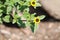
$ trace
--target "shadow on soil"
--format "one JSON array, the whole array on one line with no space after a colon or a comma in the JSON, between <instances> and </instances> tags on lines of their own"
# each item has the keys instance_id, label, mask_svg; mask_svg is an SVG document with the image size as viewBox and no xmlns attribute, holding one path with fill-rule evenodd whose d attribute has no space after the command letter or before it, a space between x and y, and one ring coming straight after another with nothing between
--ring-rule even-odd
<instances>
[{"instance_id":1,"label":"shadow on soil","mask_svg":"<svg viewBox=\"0 0 60 40\"><path fill-rule=\"evenodd\" d=\"M20 28L17 24L7 23L3 22L3 24L7 27L16 28Z\"/></svg>"}]
</instances>

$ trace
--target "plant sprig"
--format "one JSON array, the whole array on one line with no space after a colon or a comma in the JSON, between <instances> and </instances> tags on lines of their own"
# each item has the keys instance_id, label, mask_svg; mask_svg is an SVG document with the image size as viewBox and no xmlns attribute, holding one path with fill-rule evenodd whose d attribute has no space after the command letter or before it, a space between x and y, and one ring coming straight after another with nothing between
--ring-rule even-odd
<instances>
[{"instance_id":1,"label":"plant sprig","mask_svg":"<svg viewBox=\"0 0 60 40\"><path fill-rule=\"evenodd\" d=\"M30 12L28 12L33 10L29 10L30 5L31 6L35 8L42 5L40 3L39 4L37 0L22 0L24 1L20 0L8 0L2 1L0 0L0 24L4 22L8 23L12 22L12 24L18 23L16 24L20 27L25 27L30 26L30 27L33 33L34 32L35 32L37 28L39 23L41 22L39 21L45 18L45 15L43 15L35 17L36 13L30 14ZM26 23L22 21L24 20L20 20L23 18L22 17L26 19ZM23 13L21 13L16 12L19 10L21 12ZM22 16L19 15L22 14ZM13 9L14 9L14 10L13 11ZM13 14L13 15L12 16L12 14Z\"/></svg>"}]
</instances>

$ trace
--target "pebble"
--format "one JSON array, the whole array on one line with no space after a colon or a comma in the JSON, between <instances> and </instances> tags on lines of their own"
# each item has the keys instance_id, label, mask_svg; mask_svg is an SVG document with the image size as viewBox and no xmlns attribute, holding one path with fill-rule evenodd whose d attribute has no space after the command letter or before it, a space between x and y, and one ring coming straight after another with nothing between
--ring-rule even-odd
<instances>
[{"instance_id":1,"label":"pebble","mask_svg":"<svg viewBox=\"0 0 60 40\"><path fill-rule=\"evenodd\" d=\"M46 36L43 37L46 39L50 38L46 35Z\"/></svg>"}]
</instances>

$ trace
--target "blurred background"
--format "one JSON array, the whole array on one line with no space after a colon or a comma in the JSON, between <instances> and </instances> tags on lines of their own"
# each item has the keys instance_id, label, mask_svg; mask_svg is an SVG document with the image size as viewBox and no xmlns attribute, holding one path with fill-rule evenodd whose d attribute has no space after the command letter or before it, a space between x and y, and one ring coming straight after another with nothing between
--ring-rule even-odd
<instances>
[{"instance_id":1,"label":"blurred background","mask_svg":"<svg viewBox=\"0 0 60 40\"><path fill-rule=\"evenodd\" d=\"M8 24L4 23L4 25L0 25L0 40L60 40L60 1L58 0L39 0L39 1L42 5L42 7L37 7L35 10L32 6L30 10L32 10L32 11L37 13L36 16L42 15L46 15L46 17L42 20L41 21L36 32L34 33L32 33L30 28L29 27L25 28L18 28L17 25L14 25L10 23ZM3 1L4 0L2 0L2 1Z\"/></svg>"}]
</instances>

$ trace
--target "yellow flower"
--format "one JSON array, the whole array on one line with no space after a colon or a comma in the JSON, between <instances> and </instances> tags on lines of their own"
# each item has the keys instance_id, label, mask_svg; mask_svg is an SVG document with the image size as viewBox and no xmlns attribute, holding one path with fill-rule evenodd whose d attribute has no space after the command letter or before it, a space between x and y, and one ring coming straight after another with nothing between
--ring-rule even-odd
<instances>
[{"instance_id":1,"label":"yellow flower","mask_svg":"<svg viewBox=\"0 0 60 40\"><path fill-rule=\"evenodd\" d=\"M39 22L40 24L40 18L39 17L35 17L34 20L34 22L38 24Z\"/></svg>"},{"instance_id":2,"label":"yellow flower","mask_svg":"<svg viewBox=\"0 0 60 40\"><path fill-rule=\"evenodd\" d=\"M30 4L31 2L31 6L34 6L32 7L36 6L36 0L31 0Z\"/></svg>"}]
</instances>

